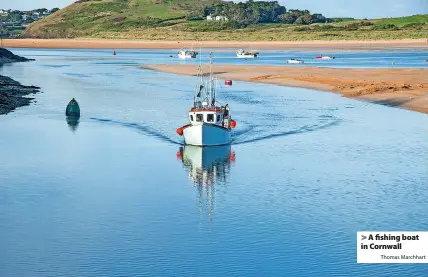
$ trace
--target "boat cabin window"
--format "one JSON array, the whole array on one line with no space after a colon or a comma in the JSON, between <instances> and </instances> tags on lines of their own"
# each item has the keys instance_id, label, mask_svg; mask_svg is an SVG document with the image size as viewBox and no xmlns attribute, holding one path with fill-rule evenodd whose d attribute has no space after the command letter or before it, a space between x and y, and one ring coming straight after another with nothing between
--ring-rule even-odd
<instances>
[{"instance_id":1,"label":"boat cabin window","mask_svg":"<svg viewBox=\"0 0 428 277\"><path fill-rule=\"evenodd\" d=\"M220 115L217 115L217 122L220 122Z\"/></svg>"},{"instance_id":2,"label":"boat cabin window","mask_svg":"<svg viewBox=\"0 0 428 277\"><path fill-rule=\"evenodd\" d=\"M190 121L193 121L194 120L193 115L190 115Z\"/></svg>"},{"instance_id":3,"label":"boat cabin window","mask_svg":"<svg viewBox=\"0 0 428 277\"><path fill-rule=\"evenodd\" d=\"M207 122L214 122L214 114L207 114Z\"/></svg>"},{"instance_id":4,"label":"boat cabin window","mask_svg":"<svg viewBox=\"0 0 428 277\"><path fill-rule=\"evenodd\" d=\"M198 122L202 122L203 120L203 114L196 114L196 121Z\"/></svg>"}]
</instances>

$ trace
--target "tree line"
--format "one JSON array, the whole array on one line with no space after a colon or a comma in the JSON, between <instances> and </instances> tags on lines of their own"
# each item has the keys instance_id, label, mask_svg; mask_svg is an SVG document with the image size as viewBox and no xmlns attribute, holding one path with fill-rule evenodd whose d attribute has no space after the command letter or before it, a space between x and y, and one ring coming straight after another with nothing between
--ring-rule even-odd
<instances>
[{"instance_id":1,"label":"tree line","mask_svg":"<svg viewBox=\"0 0 428 277\"><path fill-rule=\"evenodd\" d=\"M332 22L332 20L323 16L322 14L312 14L307 10L291 9L287 11L287 9L276 1L258 1L250 0L247 2L241 2L237 3L229 2L221 2L205 7L195 15L190 16L195 20L204 18L208 15L217 16L226 16L229 21L240 26L246 26L259 23L276 23L299 24L326 23Z\"/></svg>"}]
</instances>

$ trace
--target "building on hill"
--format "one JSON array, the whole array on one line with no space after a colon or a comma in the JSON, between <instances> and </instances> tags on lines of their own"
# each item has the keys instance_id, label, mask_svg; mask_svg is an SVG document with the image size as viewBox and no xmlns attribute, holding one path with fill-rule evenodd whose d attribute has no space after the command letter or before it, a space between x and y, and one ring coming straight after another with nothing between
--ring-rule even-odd
<instances>
[{"instance_id":1,"label":"building on hill","mask_svg":"<svg viewBox=\"0 0 428 277\"><path fill-rule=\"evenodd\" d=\"M228 21L228 18L225 16L216 16L208 15L206 18L207 21Z\"/></svg>"},{"instance_id":2,"label":"building on hill","mask_svg":"<svg viewBox=\"0 0 428 277\"><path fill-rule=\"evenodd\" d=\"M0 9L0 34L4 37L15 37L21 34L29 24L33 24L32 23L42 19L47 16L59 10L60 9L56 8L51 10L45 9L39 9L27 11L12 10L8 10Z\"/></svg>"}]
</instances>

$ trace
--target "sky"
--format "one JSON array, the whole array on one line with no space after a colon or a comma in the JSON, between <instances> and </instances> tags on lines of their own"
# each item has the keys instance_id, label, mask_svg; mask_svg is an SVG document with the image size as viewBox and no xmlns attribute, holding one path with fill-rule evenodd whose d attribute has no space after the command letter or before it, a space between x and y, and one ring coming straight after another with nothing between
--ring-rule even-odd
<instances>
[{"instance_id":1,"label":"sky","mask_svg":"<svg viewBox=\"0 0 428 277\"><path fill-rule=\"evenodd\" d=\"M394 17L428 13L428 0L298 0L279 0L279 2L287 8L298 9L305 9L309 10L313 13L321 13L328 17L339 17L372 18ZM29 10L39 8L62 8L74 2L73 0L0 0L0 9L8 9Z\"/></svg>"}]
</instances>

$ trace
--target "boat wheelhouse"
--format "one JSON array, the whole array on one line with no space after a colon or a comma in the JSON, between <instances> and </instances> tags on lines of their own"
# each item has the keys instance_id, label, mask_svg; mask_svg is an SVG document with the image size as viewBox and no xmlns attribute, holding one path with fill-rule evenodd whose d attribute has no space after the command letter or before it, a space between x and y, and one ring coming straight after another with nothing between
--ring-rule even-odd
<instances>
[{"instance_id":1,"label":"boat wheelhouse","mask_svg":"<svg viewBox=\"0 0 428 277\"><path fill-rule=\"evenodd\" d=\"M188 116L189 124L183 126L177 129L177 133L184 136L184 141L186 145L205 146L227 145L231 143L231 130L236 126L236 122L232 120L228 104L219 107L216 102L216 95L215 84L211 69L212 61L212 52L210 55L210 75L208 80L206 80L202 71L201 67L199 67L199 74L201 82L195 91L193 107L188 112Z\"/></svg>"}]
</instances>

